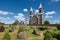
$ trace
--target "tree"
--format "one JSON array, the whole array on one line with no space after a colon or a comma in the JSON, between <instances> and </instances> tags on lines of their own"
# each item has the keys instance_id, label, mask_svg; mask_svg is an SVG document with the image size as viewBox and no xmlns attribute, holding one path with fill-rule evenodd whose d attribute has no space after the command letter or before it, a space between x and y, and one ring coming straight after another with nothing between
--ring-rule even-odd
<instances>
[{"instance_id":1,"label":"tree","mask_svg":"<svg viewBox=\"0 0 60 40\"><path fill-rule=\"evenodd\" d=\"M51 23L47 20L43 23L45 24L49 24Z\"/></svg>"},{"instance_id":2,"label":"tree","mask_svg":"<svg viewBox=\"0 0 60 40\"><path fill-rule=\"evenodd\" d=\"M5 23L0 22L0 26L6 25L5 24Z\"/></svg>"},{"instance_id":3,"label":"tree","mask_svg":"<svg viewBox=\"0 0 60 40\"><path fill-rule=\"evenodd\" d=\"M2 40L11 40L11 38L9 34L10 33L5 33L5 34Z\"/></svg>"},{"instance_id":4,"label":"tree","mask_svg":"<svg viewBox=\"0 0 60 40\"><path fill-rule=\"evenodd\" d=\"M19 24L19 21L17 20L11 25L15 25Z\"/></svg>"}]
</instances>

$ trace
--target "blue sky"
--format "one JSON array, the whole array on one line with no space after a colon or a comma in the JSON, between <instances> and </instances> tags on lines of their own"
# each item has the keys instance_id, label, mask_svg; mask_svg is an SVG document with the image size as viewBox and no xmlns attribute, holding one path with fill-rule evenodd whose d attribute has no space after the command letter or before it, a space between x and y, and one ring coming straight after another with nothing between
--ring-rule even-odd
<instances>
[{"instance_id":1,"label":"blue sky","mask_svg":"<svg viewBox=\"0 0 60 40\"><path fill-rule=\"evenodd\" d=\"M0 22L3 22L7 24L11 24L12 23L16 20L23 21L21 20L25 21L26 18L29 19L29 13L31 6L33 9L35 13L36 11L35 15L39 14L37 12L37 11L39 8L40 2L42 4L44 11L44 20L48 20L52 23L60 22L60 0L0 0ZM28 21L28 20L27 19L27 21Z\"/></svg>"}]
</instances>

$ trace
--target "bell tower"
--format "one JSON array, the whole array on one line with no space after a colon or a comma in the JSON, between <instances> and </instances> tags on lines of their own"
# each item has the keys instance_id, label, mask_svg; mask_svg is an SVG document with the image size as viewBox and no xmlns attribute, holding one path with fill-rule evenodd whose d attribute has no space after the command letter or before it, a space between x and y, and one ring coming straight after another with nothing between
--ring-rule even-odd
<instances>
[{"instance_id":1,"label":"bell tower","mask_svg":"<svg viewBox=\"0 0 60 40\"><path fill-rule=\"evenodd\" d=\"M30 13L30 17L33 17L33 10L31 6Z\"/></svg>"},{"instance_id":2,"label":"bell tower","mask_svg":"<svg viewBox=\"0 0 60 40\"><path fill-rule=\"evenodd\" d=\"M40 3L38 14L38 24L40 25L44 24L44 21L43 10L42 4Z\"/></svg>"},{"instance_id":3,"label":"bell tower","mask_svg":"<svg viewBox=\"0 0 60 40\"><path fill-rule=\"evenodd\" d=\"M30 11L30 17L29 24L32 24L32 19L34 15L33 14L33 10L31 6Z\"/></svg>"}]
</instances>

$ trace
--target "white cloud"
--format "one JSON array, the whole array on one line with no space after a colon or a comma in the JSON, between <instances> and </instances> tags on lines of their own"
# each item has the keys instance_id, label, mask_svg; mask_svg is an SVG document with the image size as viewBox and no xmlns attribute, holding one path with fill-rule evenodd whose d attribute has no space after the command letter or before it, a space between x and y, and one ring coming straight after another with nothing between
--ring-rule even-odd
<instances>
[{"instance_id":1,"label":"white cloud","mask_svg":"<svg viewBox=\"0 0 60 40\"><path fill-rule=\"evenodd\" d=\"M0 14L4 15L13 14L12 12L0 11Z\"/></svg>"},{"instance_id":2,"label":"white cloud","mask_svg":"<svg viewBox=\"0 0 60 40\"><path fill-rule=\"evenodd\" d=\"M5 20L0 20L0 22L7 24L11 24L15 22L15 20L7 20L3 21Z\"/></svg>"},{"instance_id":3,"label":"white cloud","mask_svg":"<svg viewBox=\"0 0 60 40\"><path fill-rule=\"evenodd\" d=\"M23 14L21 13L20 13L16 16L13 17L17 19L20 21L25 21L25 18Z\"/></svg>"},{"instance_id":4,"label":"white cloud","mask_svg":"<svg viewBox=\"0 0 60 40\"><path fill-rule=\"evenodd\" d=\"M4 21L9 20L11 19L8 17L0 17L0 20L6 20Z\"/></svg>"},{"instance_id":5,"label":"white cloud","mask_svg":"<svg viewBox=\"0 0 60 40\"><path fill-rule=\"evenodd\" d=\"M60 20L54 20L51 22L55 24L58 23L59 25L60 21Z\"/></svg>"},{"instance_id":6,"label":"white cloud","mask_svg":"<svg viewBox=\"0 0 60 40\"><path fill-rule=\"evenodd\" d=\"M60 0L51 0L52 2L56 2L60 1Z\"/></svg>"},{"instance_id":7,"label":"white cloud","mask_svg":"<svg viewBox=\"0 0 60 40\"><path fill-rule=\"evenodd\" d=\"M0 14L4 13L2 12L4 11L0 11Z\"/></svg>"},{"instance_id":8,"label":"white cloud","mask_svg":"<svg viewBox=\"0 0 60 40\"><path fill-rule=\"evenodd\" d=\"M1 14L6 15L8 14L8 12L4 12Z\"/></svg>"},{"instance_id":9,"label":"white cloud","mask_svg":"<svg viewBox=\"0 0 60 40\"><path fill-rule=\"evenodd\" d=\"M52 18L54 16L50 16L46 15L45 18Z\"/></svg>"},{"instance_id":10,"label":"white cloud","mask_svg":"<svg viewBox=\"0 0 60 40\"><path fill-rule=\"evenodd\" d=\"M29 24L29 19L27 19L27 24Z\"/></svg>"},{"instance_id":11,"label":"white cloud","mask_svg":"<svg viewBox=\"0 0 60 40\"><path fill-rule=\"evenodd\" d=\"M45 18L53 18L53 16L52 15L57 13L55 11L51 11L51 12L44 13L46 14ZM52 16L49 16L50 15Z\"/></svg>"},{"instance_id":12,"label":"white cloud","mask_svg":"<svg viewBox=\"0 0 60 40\"><path fill-rule=\"evenodd\" d=\"M25 8L25 9L22 10L25 12L27 12L29 10Z\"/></svg>"},{"instance_id":13,"label":"white cloud","mask_svg":"<svg viewBox=\"0 0 60 40\"><path fill-rule=\"evenodd\" d=\"M44 13L47 15L57 14L56 13L55 11L51 11L51 12Z\"/></svg>"},{"instance_id":14,"label":"white cloud","mask_svg":"<svg viewBox=\"0 0 60 40\"><path fill-rule=\"evenodd\" d=\"M21 13L18 13L18 16L25 16Z\"/></svg>"},{"instance_id":15,"label":"white cloud","mask_svg":"<svg viewBox=\"0 0 60 40\"><path fill-rule=\"evenodd\" d=\"M39 10L35 10L35 14L37 14Z\"/></svg>"}]
</instances>

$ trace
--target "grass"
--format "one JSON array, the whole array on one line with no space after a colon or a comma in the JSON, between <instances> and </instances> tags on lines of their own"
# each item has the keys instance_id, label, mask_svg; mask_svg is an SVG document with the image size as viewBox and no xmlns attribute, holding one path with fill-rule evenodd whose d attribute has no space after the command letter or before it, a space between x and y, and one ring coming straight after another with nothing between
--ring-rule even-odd
<instances>
[{"instance_id":1,"label":"grass","mask_svg":"<svg viewBox=\"0 0 60 40\"><path fill-rule=\"evenodd\" d=\"M25 40L43 40L44 36L43 34L48 30L41 31L40 29L40 36L32 34L34 28L27 27L25 31L28 33L28 38ZM14 32L9 33L11 37L11 40L21 40L17 38L17 35L18 29L15 29ZM4 36L5 32L8 32L9 28L6 28L4 32L0 32L0 40L2 40L3 36ZM52 31L53 32L52 30L57 28L56 27L51 27L52 29L48 31ZM55 32L58 33L56 32L60 32L60 30L56 30Z\"/></svg>"}]
</instances>

